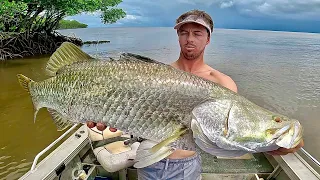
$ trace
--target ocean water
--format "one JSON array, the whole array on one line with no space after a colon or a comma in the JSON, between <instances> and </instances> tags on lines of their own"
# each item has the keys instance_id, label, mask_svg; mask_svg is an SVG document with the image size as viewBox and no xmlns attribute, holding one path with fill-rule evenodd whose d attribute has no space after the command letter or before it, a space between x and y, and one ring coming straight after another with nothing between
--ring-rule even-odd
<instances>
[{"instance_id":1,"label":"ocean water","mask_svg":"<svg viewBox=\"0 0 320 180\"><path fill-rule=\"evenodd\" d=\"M230 76L237 84L239 93L261 106L299 120L305 128L304 135L305 144L304 148L320 161L320 121L320 34L240 30L216 29L212 35L211 41L205 51L205 61L212 67ZM18 84L16 74L21 73L37 81L45 78L44 73L44 68L49 56L41 56L0 62L0 173L0 179L17 179L30 169L34 157L42 150L63 133L58 132L52 120L46 111L40 111L36 123L33 122L33 108L28 94ZM66 35L79 37L83 40L110 40L110 43L95 45L83 45L82 50L97 58L116 57L123 52L135 53L150 57L162 62L169 63L176 60L179 55L179 47L177 35L173 28L95 28L60 30L59 32Z\"/></svg>"}]
</instances>

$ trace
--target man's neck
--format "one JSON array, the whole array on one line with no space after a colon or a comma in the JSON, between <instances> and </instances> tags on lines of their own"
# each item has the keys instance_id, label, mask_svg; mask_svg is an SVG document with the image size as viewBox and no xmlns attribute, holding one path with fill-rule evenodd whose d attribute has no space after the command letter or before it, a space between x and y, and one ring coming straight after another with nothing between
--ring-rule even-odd
<instances>
[{"instance_id":1,"label":"man's neck","mask_svg":"<svg viewBox=\"0 0 320 180\"><path fill-rule=\"evenodd\" d=\"M200 71L207 66L205 65L203 55L199 56L199 58L193 60L189 60L183 57L185 56L181 55L180 55L179 59L171 65L175 66L174 67L184 71L192 73L195 72Z\"/></svg>"}]
</instances>

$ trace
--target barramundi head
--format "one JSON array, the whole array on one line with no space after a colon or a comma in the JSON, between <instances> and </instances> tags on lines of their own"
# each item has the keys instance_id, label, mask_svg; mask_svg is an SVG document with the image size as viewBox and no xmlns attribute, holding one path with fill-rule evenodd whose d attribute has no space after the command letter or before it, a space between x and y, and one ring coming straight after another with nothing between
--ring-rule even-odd
<instances>
[{"instance_id":1,"label":"barramundi head","mask_svg":"<svg viewBox=\"0 0 320 180\"><path fill-rule=\"evenodd\" d=\"M205 102L196 107L193 111L193 118L191 125L196 143L203 149L208 152L220 156L239 156L248 153L263 152L275 150L280 147L287 148L293 148L299 144L302 139L303 129L299 122L284 115L272 112L257 105L243 98L238 98L237 100L227 99L221 99Z\"/></svg>"}]
</instances>

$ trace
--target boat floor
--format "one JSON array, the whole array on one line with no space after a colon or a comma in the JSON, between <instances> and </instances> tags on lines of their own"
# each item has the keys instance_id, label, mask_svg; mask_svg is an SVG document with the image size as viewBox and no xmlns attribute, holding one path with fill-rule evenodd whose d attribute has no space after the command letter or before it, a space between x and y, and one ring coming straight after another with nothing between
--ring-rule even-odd
<instances>
[{"instance_id":1,"label":"boat floor","mask_svg":"<svg viewBox=\"0 0 320 180\"><path fill-rule=\"evenodd\" d=\"M98 147L111 142L126 139L126 137L116 137L101 141L90 143L86 129L86 125L82 126L72 135L57 148L42 160L36 167L36 169L29 171L19 179L29 180L38 179L58 180L61 179L70 179L72 172L79 164L82 166L87 166L88 175L87 179L93 180L97 177L108 177L111 179L130 180L137 179L137 172L135 168L131 167L112 173L106 171L99 163L93 153L92 148ZM274 157L262 153L252 154L251 158L238 158L230 159L218 158L205 152L200 149L200 153L202 162L202 180L211 179L222 179L231 180L235 179L250 180L257 180L261 177L265 179L269 177L277 176L277 180L284 179L288 179L287 174L296 179L306 179L310 180L317 179L318 175L309 167L306 167L305 163L301 161L293 154L283 157L272 158ZM279 164L283 168L278 168ZM280 173L281 169L285 170ZM288 160L290 157L292 160ZM294 163L294 167L291 165Z\"/></svg>"},{"instance_id":2,"label":"boat floor","mask_svg":"<svg viewBox=\"0 0 320 180\"><path fill-rule=\"evenodd\" d=\"M243 158L219 158L212 155L201 150L198 150L201 156L202 166L202 179L226 179L230 180L237 179L242 179L247 180L256 179L256 174L260 177L266 178L273 172L274 168L264 154L262 153L251 154L246 156ZM122 179L119 177L114 177L117 175L110 173L106 172L102 167L100 167L98 163L90 148L87 153L86 158L82 162L90 164L93 163L97 165L96 168L99 169L99 174L95 175L106 177L113 177L113 179ZM132 167L128 167L124 173L131 177L130 179L137 179L136 169ZM113 138L104 141L94 142L92 147L98 147L104 144L107 144L113 141L122 139L117 138Z\"/></svg>"},{"instance_id":3,"label":"boat floor","mask_svg":"<svg viewBox=\"0 0 320 180\"><path fill-rule=\"evenodd\" d=\"M203 151L199 154L201 154L202 166L202 172L205 173L235 173L239 174L240 173L244 173L248 174L249 173L270 173L272 172L274 168L273 167L263 153L252 154L252 158L248 159L226 159L216 158L212 155L204 152Z\"/></svg>"}]
</instances>

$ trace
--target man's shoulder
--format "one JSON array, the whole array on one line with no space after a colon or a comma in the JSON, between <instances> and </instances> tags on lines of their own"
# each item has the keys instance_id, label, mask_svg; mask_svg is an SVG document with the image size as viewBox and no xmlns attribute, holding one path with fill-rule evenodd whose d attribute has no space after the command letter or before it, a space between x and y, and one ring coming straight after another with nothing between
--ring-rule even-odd
<instances>
[{"instance_id":1,"label":"man's shoulder","mask_svg":"<svg viewBox=\"0 0 320 180\"><path fill-rule=\"evenodd\" d=\"M218 79L224 81L233 81L233 79L229 76L217 70L210 67L210 75L217 78Z\"/></svg>"},{"instance_id":2,"label":"man's shoulder","mask_svg":"<svg viewBox=\"0 0 320 180\"><path fill-rule=\"evenodd\" d=\"M235 92L237 92L237 86L234 80L229 76L217 70L212 68L211 66L210 68L210 76L215 80L221 85Z\"/></svg>"}]
</instances>

